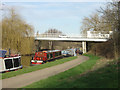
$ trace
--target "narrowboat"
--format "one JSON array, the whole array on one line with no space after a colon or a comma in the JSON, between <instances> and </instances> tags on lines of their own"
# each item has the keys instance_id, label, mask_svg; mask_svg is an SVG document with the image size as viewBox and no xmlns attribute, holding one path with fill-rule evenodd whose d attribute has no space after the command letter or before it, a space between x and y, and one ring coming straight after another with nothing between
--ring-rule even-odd
<instances>
[{"instance_id":1,"label":"narrowboat","mask_svg":"<svg viewBox=\"0 0 120 90\"><path fill-rule=\"evenodd\" d=\"M13 71L20 69L22 69L23 66L21 64L21 56L17 54L12 55L14 54L9 55L5 55L7 51L5 50L0 50L0 73L6 72Z\"/></svg>"},{"instance_id":2,"label":"narrowboat","mask_svg":"<svg viewBox=\"0 0 120 90\"><path fill-rule=\"evenodd\" d=\"M46 51L42 51L36 52L34 56L31 61L31 65L37 65L45 63L45 62L53 59L58 58L62 56L61 51L62 50L50 50Z\"/></svg>"},{"instance_id":3,"label":"narrowboat","mask_svg":"<svg viewBox=\"0 0 120 90\"><path fill-rule=\"evenodd\" d=\"M67 50L62 50L62 55L65 56L76 56L75 49L65 49Z\"/></svg>"}]
</instances>

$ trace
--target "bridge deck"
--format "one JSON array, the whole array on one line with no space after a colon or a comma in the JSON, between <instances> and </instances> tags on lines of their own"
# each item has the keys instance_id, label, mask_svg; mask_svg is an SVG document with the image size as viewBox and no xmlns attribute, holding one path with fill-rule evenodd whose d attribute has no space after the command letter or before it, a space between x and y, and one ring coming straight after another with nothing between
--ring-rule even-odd
<instances>
[{"instance_id":1,"label":"bridge deck","mask_svg":"<svg viewBox=\"0 0 120 90\"><path fill-rule=\"evenodd\" d=\"M109 39L98 38L94 39L96 38L92 39L94 38L50 38L46 37L48 38L44 37L46 38L43 37L39 38L41 37L36 37L35 40L46 40L59 41L90 41L101 42L105 42Z\"/></svg>"}]
</instances>

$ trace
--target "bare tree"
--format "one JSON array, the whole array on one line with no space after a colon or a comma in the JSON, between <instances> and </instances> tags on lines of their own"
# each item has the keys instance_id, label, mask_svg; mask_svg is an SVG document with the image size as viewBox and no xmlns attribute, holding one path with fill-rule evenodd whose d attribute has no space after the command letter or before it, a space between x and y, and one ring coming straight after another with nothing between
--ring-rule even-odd
<instances>
[{"instance_id":1,"label":"bare tree","mask_svg":"<svg viewBox=\"0 0 120 90\"><path fill-rule=\"evenodd\" d=\"M115 59L118 59L120 54L119 55L120 49L120 41L119 43L120 39L120 1L118 2L119 1L114 1L109 3L105 6L107 7L103 9L104 8L101 8L97 11L98 13L93 15L89 17L85 17L83 20L83 23L82 28L83 32L90 31L88 30L99 31L113 31L113 39L112 37L113 41L112 41L113 43L111 44L111 48L113 45L114 49L114 55ZM97 14L99 13L99 15ZM109 43L108 45L110 45ZM113 52L112 50L111 52Z\"/></svg>"},{"instance_id":2,"label":"bare tree","mask_svg":"<svg viewBox=\"0 0 120 90\"><path fill-rule=\"evenodd\" d=\"M107 24L111 24L111 28L113 32L113 38L114 52L115 59L118 59L119 58L120 46L120 42L119 44L120 38L120 0L119 2L114 0L113 2L109 3L108 4L105 9L101 8L100 12L104 15L102 16L106 21Z\"/></svg>"}]
</instances>

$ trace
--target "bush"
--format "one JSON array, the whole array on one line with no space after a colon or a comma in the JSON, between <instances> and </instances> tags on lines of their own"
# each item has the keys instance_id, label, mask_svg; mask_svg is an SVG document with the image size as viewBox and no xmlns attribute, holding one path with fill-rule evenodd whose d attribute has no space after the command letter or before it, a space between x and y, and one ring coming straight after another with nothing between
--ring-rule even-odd
<instances>
[{"instance_id":1,"label":"bush","mask_svg":"<svg viewBox=\"0 0 120 90\"><path fill-rule=\"evenodd\" d=\"M102 56L106 58L110 58L110 59L114 58L114 51L113 44L113 40L109 40L109 41L102 43L97 43L93 44L91 49L92 53L94 53L96 55Z\"/></svg>"}]
</instances>

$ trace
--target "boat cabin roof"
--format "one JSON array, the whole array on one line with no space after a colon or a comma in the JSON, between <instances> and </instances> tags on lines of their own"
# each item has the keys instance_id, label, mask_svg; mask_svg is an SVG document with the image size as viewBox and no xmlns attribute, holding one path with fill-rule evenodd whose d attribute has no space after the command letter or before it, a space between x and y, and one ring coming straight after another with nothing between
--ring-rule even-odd
<instances>
[{"instance_id":1,"label":"boat cabin roof","mask_svg":"<svg viewBox=\"0 0 120 90\"><path fill-rule=\"evenodd\" d=\"M46 53L55 52L62 51L60 50L51 50L47 51L42 51Z\"/></svg>"}]
</instances>

